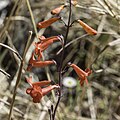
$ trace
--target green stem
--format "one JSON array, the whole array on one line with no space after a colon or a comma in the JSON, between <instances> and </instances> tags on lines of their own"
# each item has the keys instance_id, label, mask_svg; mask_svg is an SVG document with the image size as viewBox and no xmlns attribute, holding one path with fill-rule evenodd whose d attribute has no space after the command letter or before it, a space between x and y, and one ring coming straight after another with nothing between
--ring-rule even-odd
<instances>
[{"instance_id":1,"label":"green stem","mask_svg":"<svg viewBox=\"0 0 120 120\"><path fill-rule=\"evenodd\" d=\"M99 57L109 46L107 44L99 53L92 63L91 62L90 68L92 68L93 64L96 62Z\"/></svg>"}]
</instances>

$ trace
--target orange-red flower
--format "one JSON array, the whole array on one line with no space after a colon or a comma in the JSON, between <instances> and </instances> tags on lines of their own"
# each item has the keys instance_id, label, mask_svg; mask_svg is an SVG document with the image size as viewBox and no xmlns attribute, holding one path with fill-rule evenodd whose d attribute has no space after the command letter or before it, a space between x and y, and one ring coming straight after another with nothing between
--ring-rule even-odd
<instances>
[{"instance_id":1,"label":"orange-red flower","mask_svg":"<svg viewBox=\"0 0 120 120\"><path fill-rule=\"evenodd\" d=\"M37 60L41 60L41 58L43 58L42 52L43 52L40 47L41 45L41 41L44 41L42 40L47 39L43 36L39 36L38 38L40 41L36 43L37 42L34 43L35 47L35 51L34 49L35 55L37 55Z\"/></svg>"},{"instance_id":2,"label":"orange-red flower","mask_svg":"<svg viewBox=\"0 0 120 120\"><path fill-rule=\"evenodd\" d=\"M44 61L36 60L34 57L34 52L33 52L31 57L29 61L29 63L27 69L29 71L30 71L32 67L44 67L51 64L55 64L57 63L53 60Z\"/></svg>"},{"instance_id":3,"label":"orange-red flower","mask_svg":"<svg viewBox=\"0 0 120 120\"><path fill-rule=\"evenodd\" d=\"M82 21L81 20L77 20L78 22L88 34L92 35L96 35L97 33L97 31L92 28Z\"/></svg>"},{"instance_id":4,"label":"orange-red flower","mask_svg":"<svg viewBox=\"0 0 120 120\"><path fill-rule=\"evenodd\" d=\"M26 89L26 93L28 94L33 98L33 102L35 103L39 103L42 97L49 93L50 92L52 91L50 90L57 89L60 87L57 85L50 85L49 84L50 84L50 81L45 81L47 80L39 82L34 82L33 84L32 79L32 77L28 78L27 79L28 84L29 83L31 87L30 87ZM47 86L48 84L49 86L42 88L44 86L46 86L46 84Z\"/></svg>"},{"instance_id":5,"label":"orange-red flower","mask_svg":"<svg viewBox=\"0 0 120 120\"><path fill-rule=\"evenodd\" d=\"M46 38L43 36L39 37L39 39L40 41L34 44L35 46L35 50L34 50L36 55L39 57L37 57L38 59L36 60L41 60L42 56L42 52L48 48L52 43L59 40L59 42L60 40L62 44L64 44L63 40L61 39L63 39L61 35L57 36L53 36L48 38Z\"/></svg>"},{"instance_id":6,"label":"orange-red flower","mask_svg":"<svg viewBox=\"0 0 120 120\"><path fill-rule=\"evenodd\" d=\"M58 14L64 9L65 5L62 5L56 8L51 11L51 14L54 15Z\"/></svg>"},{"instance_id":7,"label":"orange-red flower","mask_svg":"<svg viewBox=\"0 0 120 120\"><path fill-rule=\"evenodd\" d=\"M43 56L42 57L42 52L48 48L52 43L59 40L63 44L62 38L63 39L61 35L57 35L59 36L54 36L47 38L46 38L43 36L39 37L39 39L40 41L34 44L35 46L35 48L33 52L29 61L29 63L27 69L28 71L31 70L32 67L44 67L51 64L56 64L56 62L54 60L50 61L51 60L45 61L41 61L41 59Z\"/></svg>"},{"instance_id":8,"label":"orange-red flower","mask_svg":"<svg viewBox=\"0 0 120 120\"><path fill-rule=\"evenodd\" d=\"M40 42L35 43L36 48L35 49L35 53L38 53L39 50L42 52L50 46L53 42L58 41L58 40L62 42L62 44L64 43L60 40L62 39L61 36L53 36L48 38L42 39L40 39Z\"/></svg>"},{"instance_id":9,"label":"orange-red flower","mask_svg":"<svg viewBox=\"0 0 120 120\"><path fill-rule=\"evenodd\" d=\"M43 58L42 52L43 52L40 47L41 46L41 42L39 42L35 43L37 42L34 43L35 47L34 52L36 56L37 54L37 60L41 60L41 58Z\"/></svg>"},{"instance_id":10,"label":"orange-red flower","mask_svg":"<svg viewBox=\"0 0 120 120\"><path fill-rule=\"evenodd\" d=\"M58 41L61 41L62 37L62 35L57 35L59 36L53 36L48 38L42 39L41 40L42 43L44 43L48 41L52 41L52 42L60 40Z\"/></svg>"},{"instance_id":11,"label":"orange-red flower","mask_svg":"<svg viewBox=\"0 0 120 120\"><path fill-rule=\"evenodd\" d=\"M88 68L84 71L77 66L78 65L73 64L69 64L69 66L71 66L75 71L79 77L81 87L82 85L83 87L84 83L85 81L87 85L88 83L87 76L89 76L92 72L93 71Z\"/></svg>"},{"instance_id":12,"label":"orange-red flower","mask_svg":"<svg viewBox=\"0 0 120 120\"><path fill-rule=\"evenodd\" d=\"M53 23L61 19L61 17L53 17L55 18L51 18L49 19L38 23L37 26L39 28L45 28L49 26Z\"/></svg>"}]
</instances>

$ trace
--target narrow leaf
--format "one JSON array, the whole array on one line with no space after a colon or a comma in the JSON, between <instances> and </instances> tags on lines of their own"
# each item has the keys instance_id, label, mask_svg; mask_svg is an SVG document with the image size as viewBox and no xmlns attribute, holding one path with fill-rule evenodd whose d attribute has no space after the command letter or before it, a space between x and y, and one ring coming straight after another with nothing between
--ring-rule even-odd
<instances>
[{"instance_id":1,"label":"narrow leaf","mask_svg":"<svg viewBox=\"0 0 120 120\"><path fill-rule=\"evenodd\" d=\"M116 39L118 40L115 40L111 42L108 43L109 46L114 46L120 44L120 39Z\"/></svg>"},{"instance_id":2,"label":"narrow leaf","mask_svg":"<svg viewBox=\"0 0 120 120\"><path fill-rule=\"evenodd\" d=\"M8 49L13 52L18 56L21 61L22 59L22 58L17 51L16 51L7 45L6 45L2 43L0 43L0 46L2 46Z\"/></svg>"}]
</instances>

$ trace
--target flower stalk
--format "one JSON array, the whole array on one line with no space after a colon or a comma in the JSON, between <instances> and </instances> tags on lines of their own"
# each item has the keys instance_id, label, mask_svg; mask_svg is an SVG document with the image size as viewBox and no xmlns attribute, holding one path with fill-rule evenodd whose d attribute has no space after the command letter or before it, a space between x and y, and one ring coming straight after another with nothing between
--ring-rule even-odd
<instances>
[{"instance_id":1,"label":"flower stalk","mask_svg":"<svg viewBox=\"0 0 120 120\"><path fill-rule=\"evenodd\" d=\"M68 36L70 26L71 18L72 11L71 6L71 0L69 0L69 15L67 27L66 34L64 40L63 50L61 54L61 57L59 69L59 85L61 89L62 84L61 82L62 78L62 69L63 65L62 67L64 59L65 47ZM61 90L60 88L58 92L59 92L59 94L58 98L53 114L53 120L55 120L55 117L58 106L61 98Z\"/></svg>"}]
</instances>

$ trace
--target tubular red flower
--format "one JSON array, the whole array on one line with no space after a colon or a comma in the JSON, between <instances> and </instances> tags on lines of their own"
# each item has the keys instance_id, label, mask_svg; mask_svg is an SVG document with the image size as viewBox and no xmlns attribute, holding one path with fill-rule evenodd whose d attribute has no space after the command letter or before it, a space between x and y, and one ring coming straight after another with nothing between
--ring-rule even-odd
<instances>
[{"instance_id":1,"label":"tubular red flower","mask_svg":"<svg viewBox=\"0 0 120 120\"><path fill-rule=\"evenodd\" d=\"M34 68L35 67L44 67L51 64L55 64L55 61L54 60L51 60L47 61L36 61L32 64Z\"/></svg>"},{"instance_id":2,"label":"tubular red flower","mask_svg":"<svg viewBox=\"0 0 120 120\"><path fill-rule=\"evenodd\" d=\"M27 79L28 84L29 83L31 87L26 89L26 93L30 95L33 99L34 104L35 103L39 103L42 97L46 95L50 92L52 91L50 90L57 89L60 87L57 85L51 85L44 88L40 88L43 86L49 85L50 83L50 81L45 81L47 80L39 82L34 82L33 84L32 79L32 77L28 78Z\"/></svg>"},{"instance_id":3,"label":"tubular red flower","mask_svg":"<svg viewBox=\"0 0 120 120\"><path fill-rule=\"evenodd\" d=\"M64 38L60 35L58 36L54 36L47 38L43 37L39 37L40 41L40 42L35 43L35 54L38 55L39 59L38 59L39 61L42 57L42 52L48 48L52 43L59 40L60 42L61 40L62 45L64 43L62 39Z\"/></svg>"},{"instance_id":4,"label":"tubular red flower","mask_svg":"<svg viewBox=\"0 0 120 120\"><path fill-rule=\"evenodd\" d=\"M41 42L38 42L34 44L35 46L35 50L34 51L35 55L39 56L37 58L37 60L41 60L41 58L43 58L42 52L44 51L42 51L40 45L41 47Z\"/></svg>"},{"instance_id":5,"label":"tubular red flower","mask_svg":"<svg viewBox=\"0 0 120 120\"><path fill-rule=\"evenodd\" d=\"M79 77L81 87L82 86L84 85L84 82L85 80L87 85L88 83L87 76L89 76L92 72L89 68L84 71L78 67L78 66L74 64L70 64L70 65L75 71Z\"/></svg>"},{"instance_id":6,"label":"tubular red flower","mask_svg":"<svg viewBox=\"0 0 120 120\"><path fill-rule=\"evenodd\" d=\"M41 43L40 47L41 51L43 51L49 47L52 43L59 40L60 41L61 40L59 36L53 36L48 38L47 38L41 41Z\"/></svg>"},{"instance_id":7,"label":"tubular red flower","mask_svg":"<svg viewBox=\"0 0 120 120\"><path fill-rule=\"evenodd\" d=\"M40 87L36 86L35 88L31 87L32 88L27 88L26 93L30 95L33 99L34 104L35 103L39 103L42 97L43 97L42 90Z\"/></svg>"},{"instance_id":8,"label":"tubular red flower","mask_svg":"<svg viewBox=\"0 0 120 120\"><path fill-rule=\"evenodd\" d=\"M51 11L51 14L54 15L58 14L64 9L65 5L62 5L56 8Z\"/></svg>"},{"instance_id":9,"label":"tubular red flower","mask_svg":"<svg viewBox=\"0 0 120 120\"><path fill-rule=\"evenodd\" d=\"M52 90L55 89L59 89L60 88L59 85L51 85L42 89L43 96L47 94Z\"/></svg>"},{"instance_id":10,"label":"tubular red flower","mask_svg":"<svg viewBox=\"0 0 120 120\"><path fill-rule=\"evenodd\" d=\"M37 25L38 28L45 28L49 26L53 23L61 19L61 17L53 17L55 18L51 18L42 22L39 22Z\"/></svg>"},{"instance_id":11,"label":"tubular red flower","mask_svg":"<svg viewBox=\"0 0 120 120\"><path fill-rule=\"evenodd\" d=\"M77 20L78 22L88 34L92 35L96 35L97 33L97 31L92 28L82 21L81 20Z\"/></svg>"},{"instance_id":12,"label":"tubular red flower","mask_svg":"<svg viewBox=\"0 0 120 120\"><path fill-rule=\"evenodd\" d=\"M53 36L48 38L42 39L41 38L41 42L44 43L48 41L54 41L52 42L57 41L62 39L58 36Z\"/></svg>"},{"instance_id":13,"label":"tubular red flower","mask_svg":"<svg viewBox=\"0 0 120 120\"><path fill-rule=\"evenodd\" d=\"M30 71L32 67L44 67L51 64L55 64L57 63L53 60L44 61L36 60L35 60L34 56L34 52L33 52L31 57L29 61L29 63L27 69L29 71Z\"/></svg>"}]
</instances>

